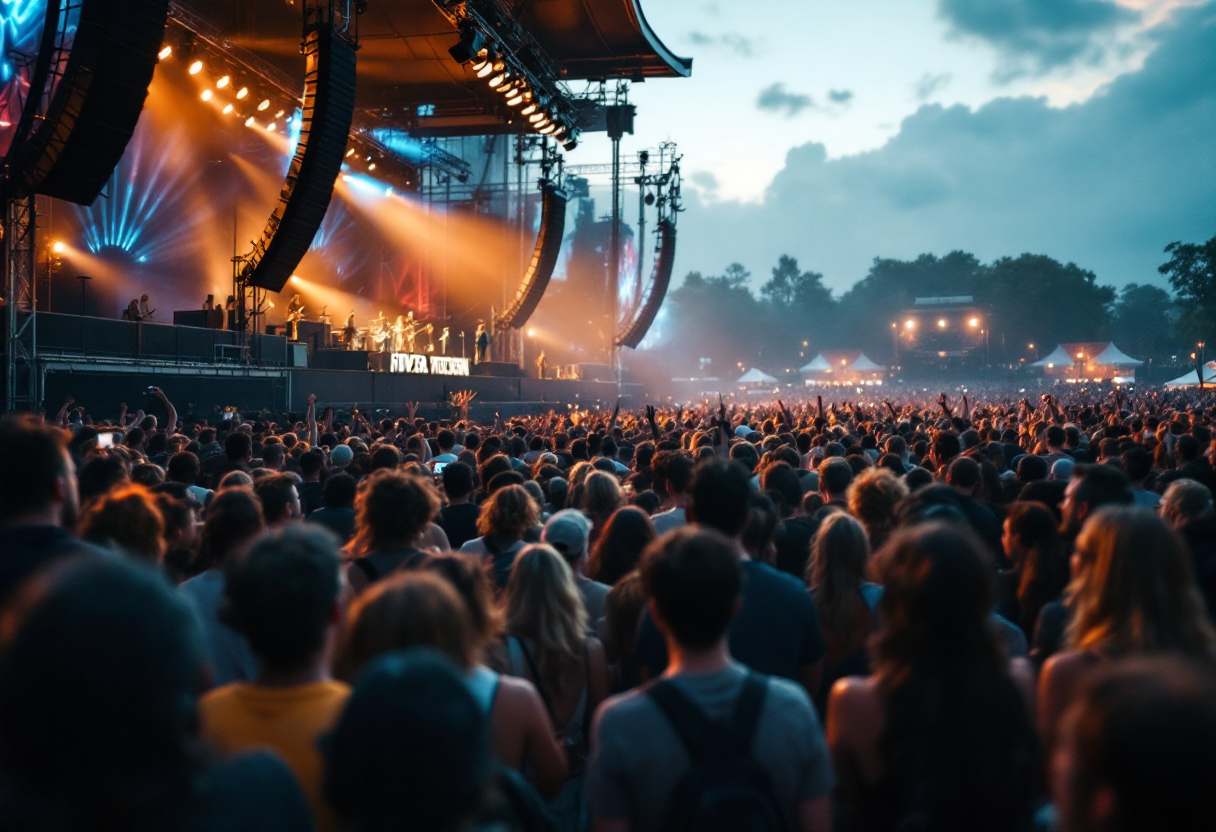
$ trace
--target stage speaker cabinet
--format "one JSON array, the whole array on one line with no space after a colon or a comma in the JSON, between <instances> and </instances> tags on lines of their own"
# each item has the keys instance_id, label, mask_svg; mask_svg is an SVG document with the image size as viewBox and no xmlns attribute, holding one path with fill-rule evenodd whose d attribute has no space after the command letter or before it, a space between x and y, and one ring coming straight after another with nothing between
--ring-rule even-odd
<instances>
[{"instance_id":1,"label":"stage speaker cabinet","mask_svg":"<svg viewBox=\"0 0 1216 832\"><path fill-rule=\"evenodd\" d=\"M550 282L562 245L568 196L552 182L546 181L542 183L542 211L540 227L529 266L511 304L498 318L499 326L518 329L524 326L539 304Z\"/></svg>"},{"instance_id":2,"label":"stage speaker cabinet","mask_svg":"<svg viewBox=\"0 0 1216 832\"><path fill-rule=\"evenodd\" d=\"M299 368L303 368L308 367L308 345L300 343L289 343L289 366Z\"/></svg>"},{"instance_id":3,"label":"stage speaker cabinet","mask_svg":"<svg viewBox=\"0 0 1216 832\"><path fill-rule=\"evenodd\" d=\"M127 147L142 112L165 33L169 0L84 0L80 5L79 21L61 77L52 94L43 119L17 155L18 180L34 192L82 205L91 205L104 188Z\"/></svg>"},{"instance_id":4,"label":"stage speaker cabinet","mask_svg":"<svg viewBox=\"0 0 1216 832\"><path fill-rule=\"evenodd\" d=\"M304 44L306 63L305 90L300 138L285 179L277 205L245 265L246 276L251 285L276 292L280 292L310 247L327 211L345 154L354 111L356 72L355 46L326 25L309 31Z\"/></svg>"},{"instance_id":5,"label":"stage speaker cabinet","mask_svg":"<svg viewBox=\"0 0 1216 832\"><path fill-rule=\"evenodd\" d=\"M674 223L668 218L658 224L658 241L656 255L651 277L635 316L630 324L619 333L616 339L617 346L636 349L651 327L664 301L673 271L676 246L676 229Z\"/></svg>"}]
</instances>

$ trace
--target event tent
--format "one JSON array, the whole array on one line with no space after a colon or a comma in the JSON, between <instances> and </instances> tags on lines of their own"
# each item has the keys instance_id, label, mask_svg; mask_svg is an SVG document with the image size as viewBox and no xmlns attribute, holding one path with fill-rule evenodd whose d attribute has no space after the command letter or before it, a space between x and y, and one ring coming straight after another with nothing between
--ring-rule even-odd
<instances>
[{"instance_id":1,"label":"event tent","mask_svg":"<svg viewBox=\"0 0 1216 832\"><path fill-rule=\"evenodd\" d=\"M1198 385L1199 379L1197 370L1193 370L1180 377L1165 383L1165 388L1184 388ZM1204 385L1211 384L1216 388L1216 361L1211 361L1203 365L1204 381Z\"/></svg>"},{"instance_id":2,"label":"event tent","mask_svg":"<svg viewBox=\"0 0 1216 832\"><path fill-rule=\"evenodd\" d=\"M774 384L778 381L776 378L766 374L756 368L752 368L737 380L737 384Z\"/></svg>"}]
</instances>

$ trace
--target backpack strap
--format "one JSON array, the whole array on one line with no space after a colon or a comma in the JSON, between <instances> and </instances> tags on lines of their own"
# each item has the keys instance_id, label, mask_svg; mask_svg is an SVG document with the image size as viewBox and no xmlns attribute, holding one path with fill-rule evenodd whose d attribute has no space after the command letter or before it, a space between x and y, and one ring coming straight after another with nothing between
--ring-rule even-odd
<instances>
[{"instance_id":1,"label":"backpack strap","mask_svg":"<svg viewBox=\"0 0 1216 832\"><path fill-rule=\"evenodd\" d=\"M541 679L538 668L530 652L522 639L511 637L518 644L530 672L535 682L535 686L542 699L550 718L556 729L556 724L555 715L552 704Z\"/></svg>"},{"instance_id":2,"label":"backpack strap","mask_svg":"<svg viewBox=\"0 0 1216 832\"><path fill-rule=\"evenodd\" d=\"M661 680L646 688L646 693L662 712L681 741L691 760L696 761L706 756L710 750L714 727L701 710L671 680Z\"/></svg>"},{"instance_id":3,"label":"backpack strap","mask_svg":"<svg viewBox=\"0 0 1216 832\"><path fill-rule=\"evenodd\" d=\"M735 756L750 756L754 737L763 709L768 687L767 679L762 675L749 672L746 678L737 702L728 737L728 747Z\"/></svg>"}]
</instances>

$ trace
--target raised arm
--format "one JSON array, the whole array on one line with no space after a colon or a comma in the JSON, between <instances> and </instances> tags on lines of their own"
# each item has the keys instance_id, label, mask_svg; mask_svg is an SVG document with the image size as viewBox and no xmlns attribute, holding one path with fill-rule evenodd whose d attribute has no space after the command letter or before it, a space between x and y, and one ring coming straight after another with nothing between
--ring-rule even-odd
<instances>
[{"instance_id":1,"label":"raised arm","mask_svg":"<svg viewBox=\"0 0 1216 832\"><path fill-rule=\"evenodd\" d=\"M308 441L310 449L318 446L318 429L315 410L317 398L315 394L309 394L308 399L308 405L306 418L308 434Z\"/></svg>"},{"instance_id":2,"label":"raised arm","mask_svg":"<svg viewBox=\"0 0 1216 832\"><path fill-rule=\"evenodd\" d=\"M56 424L62 427L67 427L67 415L75 400L70 394L65 399L63 404L56 417Z\"/></svg>"},{"instance_id":3,"label":"raised arm","mask_svg":"<svg viewBox=\"0 0 1216 832\"><path fill-rule=\"evenodd\" d=\"M178 415L176 410L170 401L161 389L158 387L154 389L154 394L160 399L166 410L165 437L172 436L177 427Z\"/></svg>"}]
</instances>

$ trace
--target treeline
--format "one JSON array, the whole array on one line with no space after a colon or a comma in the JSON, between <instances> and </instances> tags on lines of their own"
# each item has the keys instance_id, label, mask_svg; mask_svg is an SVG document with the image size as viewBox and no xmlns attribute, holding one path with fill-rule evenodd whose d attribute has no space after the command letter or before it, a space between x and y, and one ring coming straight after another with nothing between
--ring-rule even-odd
<instances>
[{"instance_id":1,"label":"treeline","mask_svg":"<svg viewBox=\"0 0 1216 832\"><path fill-rule=\"evenodd\" d=\"M706 372L725 377L742 364L779 372L787 366L795 370L823 349L864 349L875 361L892 362L895 350L892 324L919 297L971 295L986 312L991 364L1016 365L1023 358L1033 361L1033 343L1041 354L1061 342L1113 340L1127 353L1163 364L1211 334L1216 314L1216 239L1199 244L1174 243L1165 250L1170 259L1159 270L1167 277L1174 294L1156 285L1132 283L1119 290L1099 283L1094 272L1041 255L1008 256L986 264L970 253L956 251L941 257L926 253L911 261L876 258L867 275L841 296L834 296L819 273L803 270L795 258L783 255L756 293L751 275L740 263L730 264L720 276L692 272L668 298L668 317L662 337L664 358L678 362L681 372L697 373L704 358L711 360Z\"/></svg>"}]
</instances>

